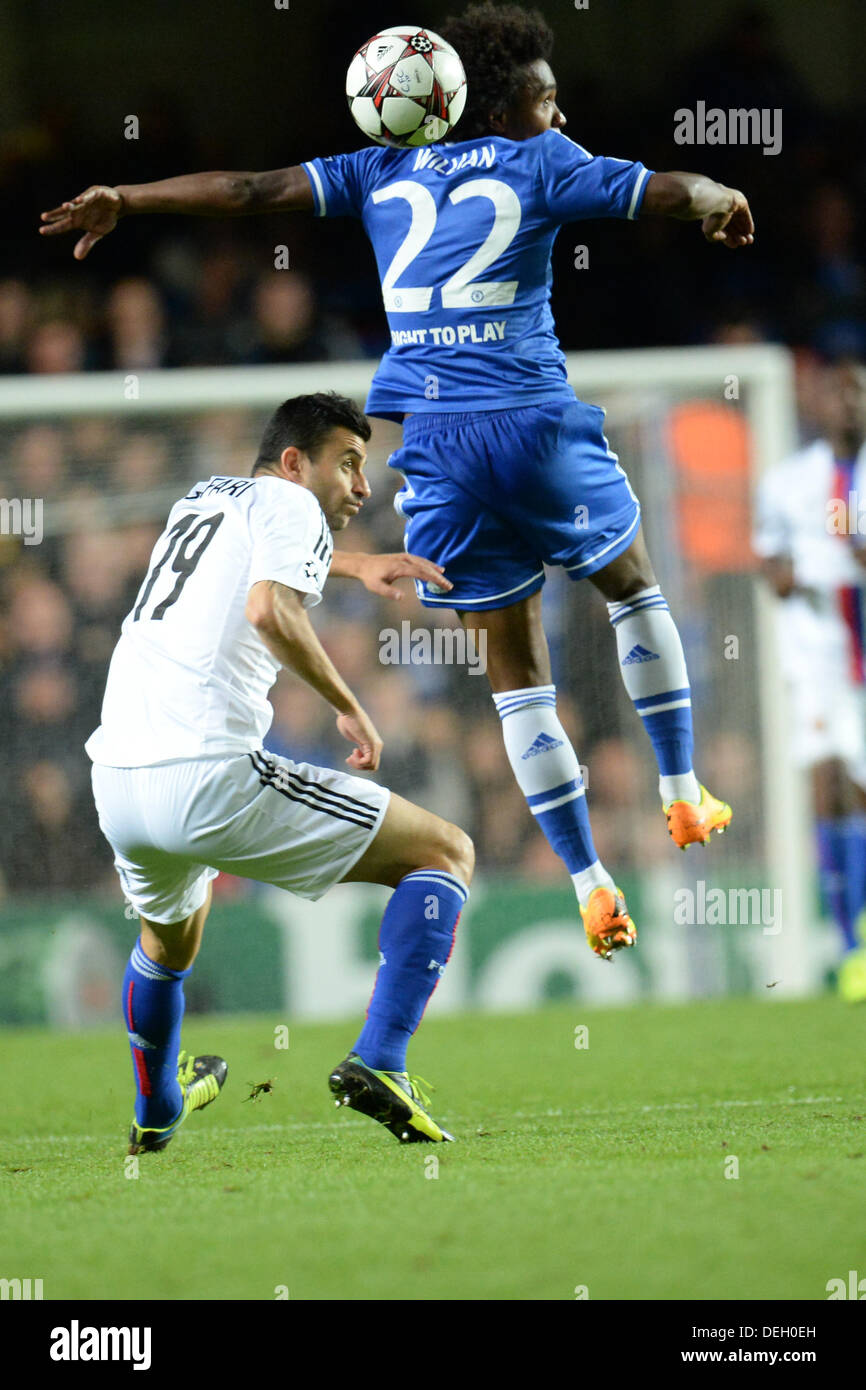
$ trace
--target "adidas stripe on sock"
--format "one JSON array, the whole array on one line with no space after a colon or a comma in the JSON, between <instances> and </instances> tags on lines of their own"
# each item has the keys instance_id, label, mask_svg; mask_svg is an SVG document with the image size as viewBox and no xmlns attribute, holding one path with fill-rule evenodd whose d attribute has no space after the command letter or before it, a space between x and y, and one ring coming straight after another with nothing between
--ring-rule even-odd
<instances>
[{"instance_id":1,"label":"adidas stripe on sock","mask_svg":"<svg viewBox=\"0 0 866 1390\"><path fill-rule=\"evenodd\" d=\"M581 905L585 906L592 888L604 884L612 887L612 881L600 863L593 843L581 771L575 752L557 716L555 685L495 693L493 699L500 717L506 750L517 781L526 798L530 810L555 852L562 858L575 886Z\"/></svg>"},{"instance_id":2,"label":"adidas stripe on sock","mask_svg":"<svg viewBox=\"0 0 866 1390\"><path fill-rule=\"evenodd\" d=\"M693 769L693 737L690 690L685 659L678 631L659 587L655 585L642 590L626 601L607 604L611 624L615 630L620 668L626 690L642 720L652 745L659 767L659 791L664 803L679 799L699 803L701 791Z\"/></svg>"}]
</instances>

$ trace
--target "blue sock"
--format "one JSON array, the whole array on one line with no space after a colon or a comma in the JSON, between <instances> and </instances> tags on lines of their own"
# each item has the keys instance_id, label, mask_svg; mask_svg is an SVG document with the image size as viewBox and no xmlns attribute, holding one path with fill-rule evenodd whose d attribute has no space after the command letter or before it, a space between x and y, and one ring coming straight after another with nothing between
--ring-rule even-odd
<instances>
[{"instance_id":1,"label":"blue sock","mask_svg":"<svg viewBox=\"0 0 866 1390\"><path fill-rule=\"evenodd\" d=\"M145 954L139 936L126 968L123 984L123 1011L128 1030L137 1092L135 1106L136 1121L143 1128L166 1128L180 1114L184 1097L177 1079L178 1056L184 1007L183 981L192 970L175 971L151 961Z\"/></svg>"},{"instance_id":2,"label":"blue sock","mask_svg":"<svg viewBox=\"0 0 866 1390\"><path fill-rule=\"evenodd\" d=\"M457 922L469 891L457 877L433 868L410 873L400 881L385 909L379 935L380 964L365 1023L352 1050L368 1066L378 1070L405 1071L407 1045L419 1024L428 1001L443 972L452 951Z\"/></svg>"},{"instance_id":3,"label":"blue sock","mask_svg":"<svg viewBox=\"0 0 866 1390\"><path fill-rule=\"evenodd\" d=\"M844 830L844 854L847 915L851 924L851 946L859 945L856 936L856 922L866 906L866 816L861 812L847 815L842 823Z\"/></svg>"},{"instance_id":4,"label":"blue sock","mask_svg":"<svg viewBox=\"0 0 866 1390\"><path fill-rule=\"evenodd\" d=\"M815 824L818 854L819 878L822 894L827 908L842 933L846 948L850 949L857 944L853 929L854 921L850 906L851 899L847 881L847 848L846 822L842 819L818 819Z\"/></svg>"},{"instance_id":5,"label":"blue sock","mask_svg":"<svg viewBox=\"0 0 866 1390\"><path fill-rule=\"evenodd\" d=\"M643 722L658 763L662 799L666 802L674 799L699 800L700 792L692 767L694 747L690 690L684 654L678 632L658 585L640 591L625 602L607 604L611 623L615 630L621 672L627 692Z\"/></svg>"}]
</instances>

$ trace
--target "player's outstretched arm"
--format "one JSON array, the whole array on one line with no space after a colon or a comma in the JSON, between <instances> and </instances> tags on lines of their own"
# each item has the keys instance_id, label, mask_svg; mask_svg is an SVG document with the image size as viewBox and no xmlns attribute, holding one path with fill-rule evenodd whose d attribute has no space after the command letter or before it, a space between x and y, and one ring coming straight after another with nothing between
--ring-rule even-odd
<instances>
[{"instance_id":1,"label":"player's outstretched arm","mask_svg":"<svg viewBox=\"0 0 866 1390\"><path fill-rule=\"evenodd\" d=\"M329 575L358 578L369 591L379 596L400 600L404 596L396 584L398 578L409 578L436 585L445 593L454 586L445 576L443 567L423 558L409 553L374 554L334 550Z\"/></svg>"},{"instance_id":2,"label":"player's outstretched arm","mask_svg":"<svg viewBox=\"0 0 866 1390\"><path fill-rule=\"evenodd\" d=\"M726 187L703 175L675 171L652 174L649 178L642 206L642 213L658 214L685 220L701 220L703 234L709 242L722 244L732 249L752 244L754 240L754 224L746 196L738 190Z\"/></svg>"},{"instance_id":3,"label":"player's outstretched arm","mask_svg":"<svg viewBox=\"0 0 866 1390\"><path fill-rule=\"evenodd\" d=\"M198 216L228 217L277 212L314 211L313 193L307 176L299 165L259 173L215 171L185 175L145 184L109 186L93 185L75 198L41 214L40 234L47 236L83 232L73 251L75 259L83 260L96 243L113 230L121 217L144 213L183 214Z\"/></svg>"},{"instance_id":4,"label":"player's outstretched arm","mask_svg":"<svg viewBox=\"0 0 866 1390\"><path fill-rule=\"evenodd\" d=\"M337 713L337 725L341 734L357 746L346 760L352 768L376 771L379 765L383 743L375 727L324 651L303 606L303 594L276 581L262 580L253 585L248 594L245 615L276 660L298 675L328 702Z\"/></svg>"}]
</instances>

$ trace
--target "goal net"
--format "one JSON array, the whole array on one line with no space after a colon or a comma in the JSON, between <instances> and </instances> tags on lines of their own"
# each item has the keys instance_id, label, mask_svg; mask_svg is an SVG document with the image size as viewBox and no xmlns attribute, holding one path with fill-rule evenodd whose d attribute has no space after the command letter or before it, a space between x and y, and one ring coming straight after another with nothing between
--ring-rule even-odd
<instances>
[{"instance_id":1,"label":"goal net","mask_svg":"<svg viewBox=\"0 0 866 1390\"><path fill-rule=\"evenodd\" d=\"M543 609L563 719L585 771L589 809L599 854L625 891L639 930L639 947L605 967L586 952L568 878L529 816L508 767L486 679L461 649L452 613L425 610L410 590L399 604L374 598L351 580L333 580L313 616L330 654L371 712L386 740L380 780L472 831L480 872L461 947L436 1007L515 1006L559 994L610 1002L640 997L677 998L773 988L775 997L818 989L833 958L832 938L818 911L802 782L789 754L787 705L774 658L771 603L757 580L749 542L755 476L795 446L796 430L790 357L781 348L758 346L571 354L567 371L578 396L606 407L606 434L642 502L644 531L659 583L682 634L692 683L698 777L735 806L733 826L707 853L675 854L660 813L652 751L623 689L604 602L592 586L549 571ZM0 495L7 792L0 811L1 927L11 932L27 903L82 903L122 901L89 798L89 767L81 745L97 722L108 656L171 504L200 477L249 473L265 420L281 399L329 388L363 401L374 366L368 363L0 379ZM285 986L299 1013L338 1013L366 997L376 913L358 888L355 942L330 938L320 911L317 949L307 905L260 898L291 937ZM268 746L297 758L341 765L346 753L327 706L286 672L274 690L275 721ZM392 505L400 480L385 464L400 438L399 426L376 420L368 453L373 500L337 545L377 551L402 549L402 524ZM342 983L317 984L318 951L343 952ZM246 902L247 884L224 883L224 900Z\"/></svg>"}]
</instances>

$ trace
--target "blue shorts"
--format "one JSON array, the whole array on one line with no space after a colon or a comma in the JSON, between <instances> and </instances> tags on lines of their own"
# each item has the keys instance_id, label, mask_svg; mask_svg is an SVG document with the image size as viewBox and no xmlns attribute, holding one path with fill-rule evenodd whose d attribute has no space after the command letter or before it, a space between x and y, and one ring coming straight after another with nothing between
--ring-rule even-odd
<instances>
[{"instance_id":1,"label":"blue shorts","mask_svg":"<svg viewBox=\"0 0 866 1390\"><path fill-rule=\"evenodd\" d=\"M544 583L544 564L563 567L572 579L584 578L605 567L633 542L640 523L640 505L624 472L603 433L604 410L579 401L552 400L544 404L494 412L445 414L417 413L404 420L404 443L387 461L407 479L394 501L396 510L406 518L405 549L441 565L454 586L446 595L435 586L415 581L423 605L478 610L504 608L535 593Z\"/></svg>"}]
</instances>

